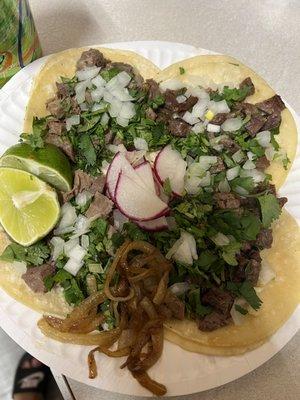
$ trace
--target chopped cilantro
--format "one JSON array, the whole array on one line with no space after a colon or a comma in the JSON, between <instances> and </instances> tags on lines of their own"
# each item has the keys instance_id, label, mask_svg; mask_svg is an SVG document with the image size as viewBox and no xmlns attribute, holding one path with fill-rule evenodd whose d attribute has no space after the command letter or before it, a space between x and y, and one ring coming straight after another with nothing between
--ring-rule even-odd
<instances>
[{"instance_id":1,"label":"chopped cilantro","mask_svg":"<svg viewBox=\"0 0 300 400\"><path fill-rule=\"evenodd\" d=\"M172 190L170 182L170 180L171 179L167 178L164 183L163 186L164 193L168 196L170 196L172 194Z\"/></svg>"},{"instance_id":2,"label":"chopped cilantro","mask_svg":"<svg viewBox=\"0 0 300 400\"><path fill-rule=\"evenodd\" d=\"M26 141L33 149L43 148L44 146L44 138L46 131L47 120L46 118L42 118L38 119L39 118L34 117L32 124L32 132L30 133L22 133L21 135L21 139L22 141Z\"/></svg>"},{"instance_id":3,"label":"chopped cilantro","mask_svg":"<svg viewBox=\"0 0 300 400\"><path fill-rule=\"evenodd\" d=\"M121 71L118 68L114 67L113 68L107 69L102 70L100 73L101 77L107 82L109 81L119 73Z\"/></svg>"},{"instance_id":4,"label":"chopped cilantro","mask_svg":"<svg viewBox=\"0 0 300 400\"><path fill-rule=\"evenodd\" d=\"M244 315L248 314L248 311L244 308L237 304L235 304L235 310L239 312L240 314Z\"/></svg>"},{"instance_id":5,"label":"chopped cilantro","mask_svg":"<svg viewBox=\"0 0 300 400\"><path fill-rule=\"evenodd\" d=\"M86 159L86 162L88 166L93 166L95 163L97 158L96 156L96 152L89 135L87 134L84 134L80 135L79 143L79 147L81 151L82 156Z\"/></svg>"},{"instance_id":6,"label":"chopped cilantro","mask_svg":"<svg viewBox=\"0 0 300 400\"><path fill-rule=\"evenodd\" d=\"M25 262L30 265L37 266L42 264L48 259L50 254L50 250L48 246L44 243L40 241L28 247L24 247L16 243L12 243L8 245L0 257L0 260L7 261L7 262L20 261Z\"/></svg>"},{"instance_id":7,"label":"chopped cilantro","mask_svg":"<svg viewBox=\"0 0 300 400\"><path fill-rule=\"evenodd\" d=\"M258 310L260 307L262 303L261 299L257 296L256 292L252 285L247 281L245 281L242 283L227 282L227 289L235 295L239 297L243 297L254 310Z\"/></svg>"},{"instance_id":8,"label":"chopped cilantro","mask_svg":"<svg viewBox=\"0 0 300 400\"><path fill-rule=\"evenodd\" d=\"M180 76L181 74L182 76L185 72L185 69L183 67L179 67Z\"/></svg>"},{"instance_id":9,"label":"chopped cilantro","mask_svg":"<svg viewBox=\"0 0 300 400\"><path fill-rule=\"evenodd\" d=\"M232 242L225 246L222 246L222 256L225 262L230 265L233 266L239 265L236 259L236 254L239 253L241 247L241 243L236 241L232 241Z\"/></svg>"},{"instance_id":10,"label":"chopped cilantro","mask_svg":"<svg viewBox=\"0 0 300 400\"><path fill-rule=\"evenodd\" d=\"M126 222L123 227L123 231L128 235L131 240L144 240L148 241L148 234L144 231L131 222Z\"/></svg>"},{"instance_id":11,"label":"chopped cilantro","mask_svg":"<svg viewBox=\"0 0 300 400\"><path fill-rule=\"evenodd\" d=\"M257 197L261 208L262 222L264 228L268 228L274 220L279 218L281 211L281 209L278 201L276 197L272 194L266 194L262 196Z\"/></svg>"},{"instance_id":12,"label":"chopped cilantro","mask_svg":"<svg viewBox=\"0 0 300 400\"><path fill-rule=\"evenodd\" d=\"M189 292L187 296L187 307L189 312L192 313L197 314L195 315L199 317L203 317L206 315L211 313L212 309L210 306L204 306L201 302L200 289L198 288L199 289L194 289Z\"/></svg>"}]
</instances>

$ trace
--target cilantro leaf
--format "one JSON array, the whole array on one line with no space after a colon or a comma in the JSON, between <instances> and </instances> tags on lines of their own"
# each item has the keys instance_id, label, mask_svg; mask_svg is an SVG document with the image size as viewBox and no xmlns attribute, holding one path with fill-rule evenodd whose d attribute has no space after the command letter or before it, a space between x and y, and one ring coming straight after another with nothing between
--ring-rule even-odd
<instances>
[{"instance_id":1,"label":"cilantro leaf","mask_svg":"<svg viewBox=\"0 0 300 400\"><path fill-rule=\"evenodd\" d=\"M168 196L170 196L172 194L172 190L170 182L170 180L171 179L167 178L164 183L163 186L164 193Z\"/></svg>"},{"instance_id":2,"label":"cilantro leaf","mask_svg":"<svg viewBox=\"0 0 300 400\"><path fill-rule=\"evenodd\" d=\"M185 69L183 67L179 67L180 76L181 74L182 76L185 72Z\"/></svg>"},{"instance_id":3,"label":"cilantro leaf","mask_svg":"<svg viewBox=\"0 0 300 400\"><path fill-rule=\"evenodd\" d=\"M200 291L199 287L198 289L194 289L189 292L187 298L187 304L190 312L194 313L199 317L203 317L206 315L211 313L212 309L210 306L204 306L201 302Z\"/></svg>"},{"instance_id":4,"label":"cilantro leaf","mask_svg":"<svg viewBox=\"0 0 300 400\"><path fill-rule=\"evenodd\" d=\"M249 314L248 313L248 311L244 308L237 304L235 304L235 310L242 314L243 315Z\"/></svg>"},{"instance_id":5,"label":"cilantro leaf","mask_svg":"<svg viewBox=\"0 0 300 400\"><path fill-rule=\"evenodd\" d=\"M22 141L26 141L33 149L43 148L44 146L44 137L46 132L46 128L47 122L46 118L42 118L38 119L39 118L34 117L32 124L32 132L30 133L22 133L21 136Z\"/></svg>"},{"instance_id":6,"label":"cilantro leaf","mask_svg":"<svg viewBox=\"0 0 300 400\"><path fill-rule=\"evenodd\" d=\"M261 208L262 222L264 228L269 228L271 224L274 220L279 218L281 211L281 209L277 198L272 194L265 194L265 195L258 197L258 200Z\"/></svg>"},{"instance_id":7,"label":"cilantro leaf","mask_svg":"<svg viewBox=\"0 0 300 400\"><path fill-rule=\"evenodd\" d=\"M133 240L148 240L148 234L144 231L137 227L134 223L130 222L128 222L124 224L123 229L132 241Z\"/></svg>"},{"instance_id":8,"label":"cilantro leaf","mask_svg":"<svg viewBox=\"0 0 300 400\"><path fill-rule=\"evenodd\" d=\"M227 245L222 247L222 256L226 263L233 266L239 265L236 259L236 254L239 253L241 247L241 243L240 243L236 241L233 241Z\"/></svg>"},{"instance_id":9,"label":"cilantro leaf","mask_svg":"<svg viewBox=\"0 0 300 400\"><path fill-rule=\"evenodd\" d=\"M42 242L39 242L35 244L28 247L24 247L16 243L12 243L8 245L0 257L0 261L1 260L9 262L18 261L26 262L27 264L37 266L42 264L48 259L50 254L50 250L48 246Z\"/></svg>"},{"instance_id":10,"label":"cilantro leaf","mask_svg":"<svg viewBox=\"0 0 300 400\"><path fill-rule=\"evenodd\" d=\"M231 292L238 297L243 297L254 310L258 310L261 307L262 301L257 295L255 290L252 285L247 281L245 281L241 283L227 282L227 289Z\"/></svg>"},{"instance_id":11,"label":"cilantro leaf","mask_svg":"<svg viewBox=\"0 0 300 400\"><path fill-rule=\"evenodd\" d=\"M79 147L82 152L82 154L86 160L87 165L93 166L96 162L97 157L96 156L96 152L89 135L87 134L81 134L79 140Z\"/></svg>"}]
</instances>

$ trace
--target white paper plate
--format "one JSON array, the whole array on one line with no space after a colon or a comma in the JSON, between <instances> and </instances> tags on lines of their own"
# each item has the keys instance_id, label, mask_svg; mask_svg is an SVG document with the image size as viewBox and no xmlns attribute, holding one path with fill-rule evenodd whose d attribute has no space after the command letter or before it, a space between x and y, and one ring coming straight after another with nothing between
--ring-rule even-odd
<instances>
[{"instance_id":1,"label":"white paper plate","mask_svg":"<svg viewBox=\"0 0 300 400\"><path fill-rule=\"evenodd\" d=\"M81 346L63 344L44 337L36 326L40 315L8 296L4 291L0 290L0 325L15 341L27 351L55 370L83 383L107 390L130 395L149 396L150 394L139 385L126 370L120 370L121 360L109 358L103 355L96 355L99 367L99 378L89 381L86 361L88 348ZM201 355L185 351L171 343L165 342L163 355L160 360L150 372L151 376L167 386L169 396L189 394L210 389L234 380L248 373L262 364L276 354L296 333L300 326L300 307L289 320L269 341L259 348L244 355L231 357L218 357ZM17 142L19 134L22 130L22 123L32 79L38 72L45 58L36 61L22 70L9 81L0 92L0 155L9 146ZM182 44L163 42L129 42L109 44L107 47L133 50L148 58L162 68L179 60L201 54L207 54L212 52ZM298 155L288 179L281 192L289 198L288 209L300 222L300 159L298 150ZM295 112L291 110L296 119Z\"/></svg>"}]
</instances>

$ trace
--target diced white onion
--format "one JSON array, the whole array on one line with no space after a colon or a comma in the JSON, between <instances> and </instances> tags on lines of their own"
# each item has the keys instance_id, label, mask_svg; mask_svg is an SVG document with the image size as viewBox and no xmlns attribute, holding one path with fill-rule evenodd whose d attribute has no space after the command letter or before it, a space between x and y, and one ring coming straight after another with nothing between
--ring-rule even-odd
<instances>
[{"instance_id":1,"label":"diced white onion","mask_svg":"<svg viewBox=\"0 0 300 400\"><path fill-rule=\"evenodd\" d=\"M105 91L104 87L100 87L90 92L92 100L95 102L99 102L103 97L104 91Z\"/></svg>"},{"instance_id":2,"label":"diced white onion","mask_svg":"<svg viewBox=\"0 0 300 400\"><path fill-rule=\"evenodd\" d=\"M135 138L134 141L134 145L137 150L144 150L148 151L148 144L145 139L141 138Z\"/></svg>"},{"instance_id":3,"label":"diced white onion","mask_svg":"<svg viewBox=\"0 0 300 400\"><path fill-rule=\"evenodd\" d=\"M206 109L207 111L208 101L205 99L199 99L198 101L193 107L191 112L194 117L198 118L202 118L205 113Z\"/></svg>"},{"instance_id":4,"label":"diced white onion","mask_svg":"<svg viewBox=\"0 0 300 400\"><path fill-rule=\"evenodd\" d=\"M265 148L269 147L271 139L271 135L270 131L266 130L267 131L262 131L258 133L257 134L255 138L260 145L261 146Z\"/></svg>"},{"instance_id":5,"label":"diced white onion","mask_svg":"<svg viewBox=\"0 0 300 400\"><path fill-rule=\"evenodd\" d=\"M79 271L83 265L83 261L78 261L77 259L69 258L69 259L66 264L65 263L64 270L65 270L74 276L76 276Z\"/></svg>"},{"instance_id":6,"label":"diced white onion","mask_svg":"<svg viewBox=\"0 0 300 400\"><path fill-rule=\"evenodd\" d=\"M186 85L182 82L176 79L170 79L160 83L160 85L159 85L161 90L164 91L168 89L173 90L178 90L185 87Z\"/></svg>"},{"instance_id":7,"label":"diced white onion","mask_svg":"<svg viewBox=\"0 0 300 400\"><path fill-rule=\"evenodd\" d=\"M243 168L243 169L247 170L251 170L255 168L255 165L253 161L249 160L248 160L244 163Z\"/></svg>"},{"instance_id":8,"label":"diced white onion","mask_svg":"<svg viewBox=\"0 0 300 400\"><path fill-rule=\"evenodd\" d=\"M206 171L207 170L213 165L217 163L218 159L216 156L200 156L199 159L199 167L204 170Z\"/></svg>"},{"instance_id":9,"label":"diced white onion","mask_svg":"<svg viewBox=\"0 0 300 400\"><path fill-rule=\"evenodd\" d=\"M276 153L273 147L274 146L270 146L265 149L265 155L268 161L273 161L274 157Z\"/></svg>"},{"instance_id":10,"label":"diced white onion","mask_svg":"<svg viewBox=\"0 0 300 400\"><path fill-rule=\"evenodd\" d=\"M256 156L253 152L249 151L248 150L247 155L248 159L251 161L253 161L256 157Z\"/></svg>"},{"instance_id":11,"label":"diced white onion","mask_svg":"<svg viewBox=\"0 0 300 400\"><path fill-rule=\"evenodd\" d=\"M223 113L228 113L230 112L230 108L228 106L226 101L224 100L220 101L210 101L208 105L208 107L214 114Z\"/></svg>"},{"instance_id":12,"label":"diced white onion","mask_svg":"<svg viewBox=\"0 0 300 400\"><path fill-rule=\"evenodd\" d=\"M115 88L110 90L111 93L114 97L123 102L128 101L129 101L133 100L132 96L129 93L128 89L120 86L119 87L115 87Z\"/></svg>"},{"instance_id":13,"label":"diced white onion","mask_svg":"<svg viewBox=\"0 0 300 400\"><path fill-rule=\"evenodd\" d=\"M243 177L252 177L255 183L259 183L264 181L266 176L265 175L263 172L256 169L248 170L244 170L242 169L240 173L240 176Z\"/></svg>"},{"instance_id":14,"label":"diced white onion","mask_svg":"<svg viewBox=\"0 0 300 400\"><path fill-rule=\"evenodd\" d=\"M197 97L202 100L206 102L206 104L208 104L210 99L209 93L204 90L205 89L198 87L200 86L196 86L194 87L188 87L187 91L185 93L186 96L193 96Z\"/></svg>"},{"instance_id":15,"label":"diced white onion","mask_svg":"<svg viewBox=\"0 0 300 400\"><path fill-rule=\"evenodd\" d=\"M66 130L69 131L70 131L71 127L74 125L79 125L80 123L80 115L74 115L68 118L66 118Z\"/></svg>"},{"instance_id":16,"label":"diced white onion","mask_svg":"<svg viewBox=\"0 0 300 400\"><path fill-rule=\"evenodd\" d=\"M226 178L224 180L219 182L218 188L221 193L229 193L231 190L230 186Z\"/></svg>"},{"instance_id":17,"label":"diced white onion","mask_svg":"<svg viewBox=\"0 0 300 400\"><path fill-rule=\"evenodd\" d=\"M111 102L110 105L109 109L109 113L111 116L112 117L118 117L122 108L122 103L121 101L114 98Z\"/></svg>"},{"instance_id":18,"label":"diced white onion","mask_svg":"<svg viewBox=\"0 0 300 400\"><path fill-rule=\"evenodd\" d=\"M207 130L208 132L219 133L221 128L220 127L219 125L211 124L209 123L207 126Z\"/></svg>"},{"instance_id":19,"label":"diced white onion","mask_svg":"<svg viewBox=\"0 0 300 400\"><path fill-rule=\"evenodd\" d=\"M86 191L82 191L81 193L78 193L75 199L76 204L79 206L85 206L86 203L91 199L92 195L90 192Z\"/></svg>"},{"instance_id":20,"label":"diced white onion","mask_svg":"<svg viewBox=\"0 0 300 400\"><path fill-rule=\"evenodd\" d=\"M104 113L101 118L100 122L102 126L106 126L107 125L109 121L109 117L107 113Z\"/></svg>"},{"instance_id":21,"label":"diced white onion","mask_svg":"<svg viewBox=\"0 0 300 400\"><path fill-rule=\"evenodd\" d=\"M87 252L85 249L78 244L77 243L69 252L69 257L78 261L79 262L81 262L85 256Z\"/></svg>"},{"instance_id":22,"label":"diced white onion","mask_svg":"<svg viewBox=\"0 0 300 400\"><path fill-rule=\"evenodd\" d=\"M258 284L260 286L264 286L276 278L276 274L274 270L270 267L269 263L265 260L263 260L261 266L261 270L259 275Z\"/></svg>"},{"instance_id":23,"label":"diced white onion","mask_svg":"<svg viewBox=\"0 0 300 400\"><path fill-rule=\"evenodd\" d=\"M106 107L103 103L99 102L101 103L94 103L91 109L92 113L93 112L101 110L104 110L105 106Z\"/></svg>"},{"instance_id":24,"label":"diced white onion","mask_svg":"<svg viewBox=\"0 0 300 400\"><path fill-rule=\"evenodd\" d=\"M62 235L68 233L70 233L74 231L74 227L72 226L68 226L61 228L57 228L53 230L54 235Z\"/></svg>"},{"instance_id":25,"label":"diced white onion","mask_svg":"<svg viewBox=\"0 0 300 400\"><path fill-rule=\"evenodd\" d=\"M239 175L240 171L240 166L236 166L232 168L231 168L226 171L226 177L228 181L230 181L234 179Z\"/></svg>"},{"instance_id":26,"label":"diced white onion","mask_svg":"<svg viewBox=\"0 0 300 400\"><path fill-rule=\"evenodd\" d=\"M116 119L116 121L120 126L124 127L128 126L129 122L129 119L118 116Z\"/></svg>"},{"instance_id":27,"label":"diced white onion","mask_svg":"<svg viewBox=\"0 0 300 400\"><path fill-rule=\"evenodd\" d=\"M233 161L237 162L235 163L239 163L243 160L244 156L244 153L240 150L239 150L233 154L232 157Z\"/></svg>"},{"instance_id":28,"label":"diced white onion","mask_svg":"<svg viewBox=\"0 0 300 400\"><path fill-rule=\"evenodd\" d=\"M64 250L65 241L61 238L59 237L53 236L51 240L50 239L50 243L53 247L52 248L51 256L52 254L52 259L55 260L62 254L63 254Z\"/></svg>"},{"instance_id":29,"label":"diced white onion","mask_svg":"<svg viewBox=\"0 0 300 400\"><path fill-rule=\"evenodd\" d=\"M76 209L69 203L65 203L61 208L61 219L57 228L63 228L73 226L73 225L75 222L77 217L76 213Z\"/></svg>"},{"instance_id":30,"label":"diced white onion","mask_svg":"<svg viewBox=\"0 0 300 400\"><path fill-rule=\"evenodd\" d=\"M120 72L117 76L117 78L119 82L122 87L126 87L130 82L132 78L131 77L126 71L124 71Z\"/></svg>"},{"instance_id":31,"label":"diced white onion","mask_svg":"<svg viewBox=\"0 0 300 400\"><path fill-rule=\"evenodd\" d=\"M82 81L84 82L79 82L75 87L75 97L79 105L85 102L85 93L87 88L90 84L90 81Z\"/></svg>"},{"instance_id":32,"label":"diced white onion","mask_svg":"<svg viewBox=\"0 0 300 400\"><path fill-rule=\"evenodd\" d=\"M185 102L187 99L184 95L180 95L176 97L176 101L180 104Z\"/></svg>"},{"instance_id":33,"label":"diced white onion","mask_svg":"<svg viewBox=\"0 0 300 400\"><path fill-rule=\"evenodd\" d=\"M89 80L96 77L98 74L100 70L100 67L93 66L91 67L86 67L83 69L76 72L76 75L79 81L84 81Z\"/></svg>"},{"instance_id":34,"label":"diced white onion","mask_svg":"<svg viewBox=\"0 0 300 400\"><path fill-rule=\"evenodd\" d=\"M75 225L74 233L71 237L71 239L76 238L88 232L89 231L92 220L80 214L81 215L78 215Z\"/></svg>"},{"instance_id":35,"label":"diced white onion","mask_svg":"<svg viewBox=\"0 0 300 400\"><path fill-rule=\"evenodd\" d=\"M80 243L82 247L86 250L88 249L89 245L89 236L87 235L82 235L81 238L81 243Z\"/></svg>"},{"instance_id":36,"label":"diced white onion","mask_svg":"<svg viewBox=\"0 0 300 400\"><path fill-rule=\"evenodd\" d=\"M210 239L218 246L224 246L229 244L230 243L230 239L227 236L220 232L218 232L215 236Z\"/></svg>"},{"instance_id":37,"label":"diced white onion","mask_svg":"<svg viewBox=\"0 0 300 400\"><path fill-rule=\"evenodd\" d=\"M197 123L193 126L192 131L196 133L203 133L205 129L204 124L202 122L198 122L200 123Z\"/></svg>"},{"instance_id":38,"label":"diced white onion","mask_svg":"<svg viewBox=\"0 0 300 400\"><path fill-rule=\"evenodd\" d=\"M115 99L113 95L107 90L106 90L103 95L104 102L105 101L109 103L113 102Z\"/></svg>"},{"instance_id":39,"label":"diced white onion","mask_svg":"<svg viewBox=\"0 0 300 400\"><path fill-rule=\"evenodd\" d=\"M119 231L122 231L123 225L129 221L129 219L117 209L114 209L113 212L114 227Z\"/></svg>"},{"instance_id":40,"label":"diced white onion","mask_svg":"<svg viewBox=\"0 0 300 400\"><path fill-rule=\"evenodd\" d=\"M182 118L184 121L191 125L193 125L199 122L200 122L198 118L194 116L191 112L187 111L186 111Z\"/></svg>"},{"instance_id":41,"label":"diced white onion","mask_svg":"<svg viewBox=\"0 0 300 400\"><path fill-rule=\"evenodd\" d=\"M237 118L230 118L225 121L221 126L222 130L225 131L231 132L239 130L242 126L243 122L241 118L239 117L235 117Z\"/></svg>"},{"instance_id":42,"label":"diced white onion","mask_svg":"<svg viewBox=\"0 0 300 400\"><path fill-rule=\"evenodd\" d=\"M172 258L181 263L188 265L192 265L194 260L198 259L197 251L196 246L196 242L193 236L189 232L181 231L181 237L174 244L169 251L165 257L169 259Z\"/></svg>"},{"instance_id":43,"label":"diced white onion","mask_svg":"<svg viewBox=\"0 0 300 400\"><path fill-rule=\"evenodd\" d=\"M180 296L188 291L190 287L190 284L187 282L179 282L170 286L169 289L174 295L179 296Z\"/></svg>"},{"instance_id":44,"label":"diced white onion","mask_svg":"<svg viewBox=\"0 0 300 400\"><path fill-rule=\"evenodd\" d=\"M89 108L88 104L84 102L84 103L79 104L81 111L88 111L89 109Z\"/></svg>"},{"instance_id":45,"label":"diced white onion","mask_svg":"<svg viewBox=\"0 0 300 400\"><path fill-rule=\"evenodd\" d=\"M120 112L118 116L122 118L132 119L131 118L135 116L135 112L136 114L134 104L130 102L123 102L122 105Z\"/></svg>"},{"instance_id":46,"label":"diced white onion","mask_svg":"<svg viewBox=\"0 0 300 400\"><path fill-rule=\"evenodd\" d=\"M76 239L70 239L66 242L64 244L64 250L63 248L64 254L68 257L70 257L70 253L74 247L79 245L79 238L74 238Z\"/></svg>"},{"instance_id":47,"label":"diced white onion","mask_svg":"<svg viewBox=\"0 0 300 400\"><path fill-rule=\"evenodd\" d=\"M97 75L96 77L91 80L92 84L96 86L97 88L104 87L106 85L106 81L100 76L102 75Z\"/></svg>"}]
</instances>

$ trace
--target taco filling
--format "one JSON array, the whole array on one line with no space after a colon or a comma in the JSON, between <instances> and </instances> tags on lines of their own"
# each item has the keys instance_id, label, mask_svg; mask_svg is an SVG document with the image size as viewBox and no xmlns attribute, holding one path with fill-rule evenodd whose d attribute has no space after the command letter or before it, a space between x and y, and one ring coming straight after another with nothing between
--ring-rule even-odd
<instances>
[{"instance_id":1,"label":"taco filling","mask_svg":"<svg viewBox=\"0 0 300 400\"><path fill-rule=\"evenodd\" d=\"M77 61L75 76L58 78L55 95L46 102L47 116L34 118L31 132L22 135L22 140L36 151L50 144L57 146L70 160L74 178L72 190L59 193L61 208L60 219L52 232L36 243L26 248L14 242L7 246L1 257L3 261L26 262L27 271L21 276L32 291L45 293L60 287L67 303L74 309L65 320L48 315L41 320L40 327L46 334L59 340L98 345L97 350L113 356L128 356L125 364L140 383L156 394L165 394L166 388L148 378L147 371L160 357L163 346L163 323L171 319L196 321L199 330L206 332L220 330L225 326L242 324L245 317L257 313L262 306L259 290L276 278L275 272L262 260L261 251L272 247L272 223L277 220L287 199L278 196L268 168L275 160L287 168L290 160L276 141L285 104L277 94L254 105L246 100L257 90L250 77L231 85L193 85L174 79L161 82L143 78L132 65L108 60L99 50L91 49L83 52ZM89 357L91 378L96 375L94 352ZM103 336L96 339L87 334L95 330ZM119 345L116 351L108 350L118 339ZM180 75L186 74L185 68L180 68Z\"/></svg>"}]
</instances>

